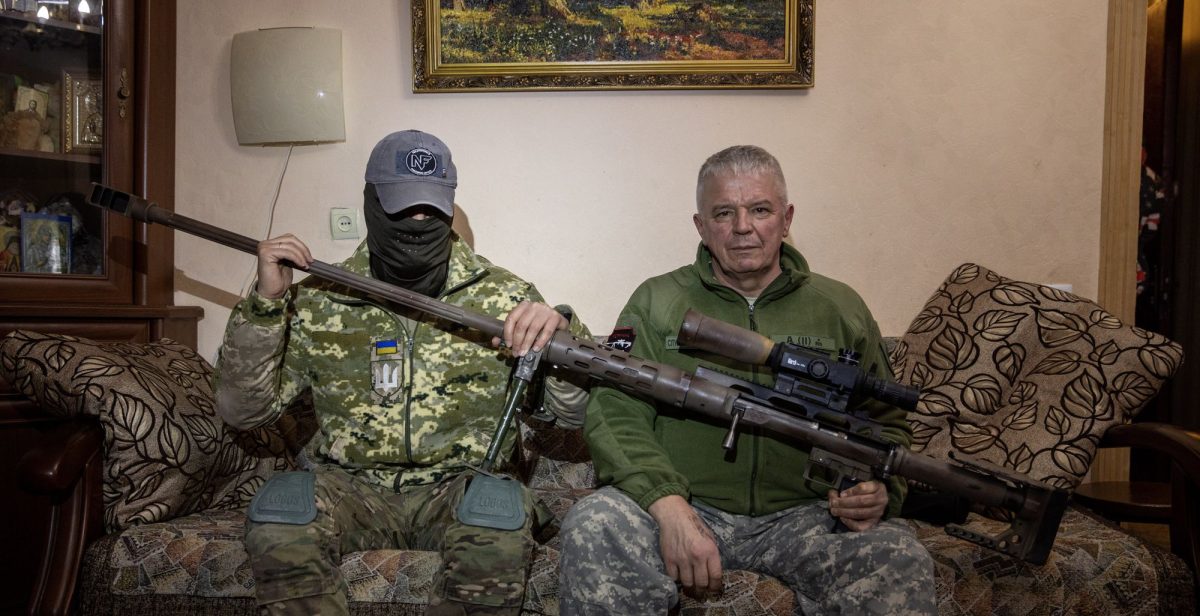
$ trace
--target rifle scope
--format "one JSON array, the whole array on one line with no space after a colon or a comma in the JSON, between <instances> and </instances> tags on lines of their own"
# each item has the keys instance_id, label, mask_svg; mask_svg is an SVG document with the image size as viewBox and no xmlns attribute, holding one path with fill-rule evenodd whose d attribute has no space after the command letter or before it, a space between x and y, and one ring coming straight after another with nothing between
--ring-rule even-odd
<instances>
[{"instance_id":1,"label":"rifle scope","mask_svg":"<svg viewBox=\"0 0 1200 616\"><path fill-rule=\"evenodd\" d=\"M857 366L856 353L842 350L836 362L827 355L809 350L794 344L776 343L758 333L715 319L690 309L686 313L678 335L680 344L721 355L740 362L769 367L778 377L797 376L843 389L847 394L860 393L906 410L914 410L918 400L919 390L901 385L890 380L869 374Z\"/></svg>"}]
</instances>

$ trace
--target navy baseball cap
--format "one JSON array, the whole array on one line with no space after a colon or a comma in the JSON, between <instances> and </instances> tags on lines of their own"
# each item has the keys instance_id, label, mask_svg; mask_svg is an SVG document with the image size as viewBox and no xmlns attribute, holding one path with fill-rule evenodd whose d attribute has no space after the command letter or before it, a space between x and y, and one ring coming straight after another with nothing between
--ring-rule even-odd
<instances>
[{"instance_id":1,"label":"navy baseball cap","mask_svg":"<svg viewBox=\"0 0 1200 616\"><path fill-rule=\"evenodd\" d=\"M388 135L375 145L370 157L365 174L365 181L374 184L384 210L391 215L416 205L428 204L437 208L448 217L452 217L457 175L448 147L438 137L416 130L405 130Z\"/></svg>"}]
</instances>

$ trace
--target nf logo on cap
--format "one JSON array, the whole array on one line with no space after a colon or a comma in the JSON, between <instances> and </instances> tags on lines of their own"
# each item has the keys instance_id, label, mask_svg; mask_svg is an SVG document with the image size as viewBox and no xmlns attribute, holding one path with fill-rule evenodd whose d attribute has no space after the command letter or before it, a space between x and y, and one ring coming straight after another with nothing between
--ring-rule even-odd
<instances>
[{"instance_id":1,"label":"nf logo on cap","mask_svg":"<svg viewBox=\"0 0 1200 616\"><path fill-rule=\"evenodd\" d=\"M410 207L424 204L433 206L448 217L454 216L453 202L457 183L457 172L449 148L435 136L416 130L406 130L389 134L377 143L370 155L365 174L365 181L374 185L381 205L387 214L396 214Z\"/></svg>"},{"instance_id":2,"label":"nf logo on cap","mask_svg":"<svg viewBox=\"0 0 1200 616\"><path fill-rule=\"evenodd\" d=\"M437 169L437 158L432 152L424 148L414 148L403 155L403 161L397 160L398 171L401 164L405 166L409 172L415 175L426 176L434 174ZM401 153L397 152L398 156L399 159Z\"/></svg>"}]
</instances>

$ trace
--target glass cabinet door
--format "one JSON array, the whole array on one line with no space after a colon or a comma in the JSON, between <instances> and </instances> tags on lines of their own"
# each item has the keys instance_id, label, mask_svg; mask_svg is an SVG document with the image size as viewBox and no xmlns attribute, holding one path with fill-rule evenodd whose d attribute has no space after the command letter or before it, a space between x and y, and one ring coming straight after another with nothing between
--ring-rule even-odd
<instances>
[{"instance_id":1,"label":"glass cabinet door","mask_svg":"<svg viewBox=\"0 0 1200 616\"><path fill-rule=\"evenodd\" d=\"M131 298L131 222L85 203L92 181L129 186L131 162L127 153L131 143L130 98L132 83L129 46L117 40L124 22L112 14L125 8L122 0L0 0L0 255L0 294L6 302L128 303Z\"/></svg>"}]
</instances>

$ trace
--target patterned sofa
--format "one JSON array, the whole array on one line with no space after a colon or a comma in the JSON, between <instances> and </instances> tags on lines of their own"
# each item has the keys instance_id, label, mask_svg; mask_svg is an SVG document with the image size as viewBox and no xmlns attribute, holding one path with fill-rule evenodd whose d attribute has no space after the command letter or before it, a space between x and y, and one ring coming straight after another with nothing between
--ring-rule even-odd
<instances>
[{"instance_id":1,"label":"patterned sofa","mask_svg":"<svg viewBox=\"0 0 1200 616\"><path fill-rule=\"evenodd\" d=\"M1072 505L1065 515L1049 561L1041 568L1018 562L951 537L931 523L909 522L935 558L938 605L941 614L1190 614L1196 611L1196 559L1200 518L1200 436L1167 425L1127 424L1183 359L1179 347L1159 336L1123 325L1089 301L1045 287L1010 280L970 263L952 272L894 347L891 357L899 379L924 386L918 413L912 417L918 449L939 457L953 451L1005 465L1066 488L1075 488L1100 445L1149 446L1171 455L1175 512L1171 528L1173 553L1142 541L1086 509ZM142 345L100 343L18 330L0 341L0 377L29 397L31 410L66 418L17 469L27 489L51 495L57 507L30 613L108 614L254 613L253 582L241 542L245 505L267 476L292 467L315 431L311 411L300 404L273 428L238 433L224 427L212 412L211 367L193 351L168 340ZM342 563L354 614L420 614L438 558L437 553L393 550L349 554ZM593 485L594 477L580 435L526 416L521 422L521 471L559 516ZM683 614L789 614L795 602L778 581L746 571L729 571L723 596L701 604L687 598L681 608ZM556 615L558 539L550 538L537 551L523 612ZM969 527L993 534L1004 525L972 512Z\"/></svg>"}]
</instances>

